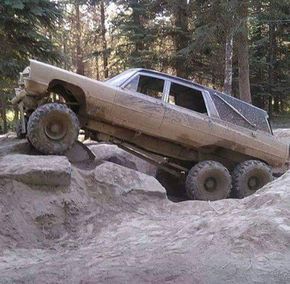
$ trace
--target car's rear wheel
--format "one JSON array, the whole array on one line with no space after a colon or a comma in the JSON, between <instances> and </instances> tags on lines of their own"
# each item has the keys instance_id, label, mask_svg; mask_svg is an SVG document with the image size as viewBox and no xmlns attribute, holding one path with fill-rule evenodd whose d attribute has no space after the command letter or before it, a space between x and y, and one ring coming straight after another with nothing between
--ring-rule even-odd
<instances>
[{"instance_id":1,"label":"car's rear wheel","mask_svg":"<svg viewBox=\"0 0 290 284\"><path fill-rule=\"evenodd\" d=\"M27 136L31 144L39 151L46 154L62 154L66 152L73 144L77 139L80 127L78 119L75 113L65 105L61 104L53 103L49 103L51 104L46 104L39 107L32 113L29 119L27 129Z\"/></svg>"},{"instance_id":2,"label":"car's rear wheel","mask_svg":"<svg viewBox=\"0 0 290 284\"><path fill-rule=\"evenodd\" d=\"M237 165L234 170L232 174L233 184L232 193L233 197L239 198L243 198L248 196L254 193L265 185L273 180L272 170L268 165L263 162L256 160L248 160Z\"/></svg>"},{"instance_id":3,"label":"car's rear wheel","mask_svg":"<svg viewBox=\"0 0 290 284\"><path fill-rule=\"evenodd\" d=\"M217 200L227 198L230 192L231 188L231 176L228 170L221 163L214 161L204 161L197 164L190 170L186 179L186 183L185 185L187 194L190 199L205 200Z\"/></svg>"}]
</instances>

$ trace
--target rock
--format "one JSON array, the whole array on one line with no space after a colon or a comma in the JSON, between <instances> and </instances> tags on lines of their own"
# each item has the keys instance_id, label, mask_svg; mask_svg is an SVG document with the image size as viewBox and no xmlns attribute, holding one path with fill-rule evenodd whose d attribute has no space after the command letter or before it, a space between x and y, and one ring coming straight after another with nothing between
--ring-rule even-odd
<instances>
[{"instance_id":1,"label":"rock","mask_svg":"<svg viewBox=\"0 0 290 284\"><path fill-rule=\"evenodd\" d=\"M125 167L110 162L106 162L96 167L95 172L94 172L97 185L99 188L103 188L107 193L112 193L115 195L122 195L135 192L140 193L144 193L148 195L161 197L166 199L166 191L157 180L153 177Z\"/></svg>"},{"instance_id":2,"label":"rock","mask_svg":"<svg viewBox=\"0 0 290 284\"><path fill-rule=\"evenodd\" d=\"M290 129L286 128L287 129L280 128L279 129L275 129L273 132L275 136L279 138L282 142L284 142L288 144L290 143Z\"/></svg>"},{"instance_id":3,"label":"rock","mask_svg":"<svg viewBox=\"0 0 290 284\"><path fill-rule=\"evenodd\" d=\"M87 146L79 141L76 141L72 147L66 152L66 156L71 163L89 163L94 161L95 157L94 155Z\"/></svg>"},{"instance_id":4,"label":"rock","mask_svg":"<svg viewBox=\"0 0 290 284\"><path fill-rule=\"evenodd\" d=\"M94 170L83 170L72 165L72 176L69 190L61 191L45 190L40 186L32 186L14 180L26 169L45 168L48 176L48 168L59 171L70 166L65 157L43 156L10 155L0 159L0 267L1 283L245 283L290 283L290 217L290 171L267 185L251 196L244 199L227 199L213 202L199 201L172 202L165 198L165 191L153 177L107 161L97 165ZM3 179L5 171L9 173L13 179Z\"/></svg>"},{"instance_id":5,"label":"rock","mask_svg":"<svg viewBox=\"0 0 290 284\"><path fill-rule=\"evenodd\" d=\"M286 128L281 128L273 130L273 134L281 141L287 144L289 144L290 142L290 129ZM288 169L289 171L289 164L286 163L286 164L281 167L277 168L273 168L273 174L276 176L280 176L286 172Z\"/></svg>"},{"instance_id":6,"label":"rock","mask_svg":"<svg viewBox=\"0 0 290 284\"><path fill-rule=\"evenodd\" d=\"M2 136L1 138L0 136L0 156L3 156L11 153L15 153L30 154L33 150L32 148L26 139L16 139L15 137L11 138L11 137Z\"/></svg>"},{"instance_id":7,"label":"rock","mask_svg":"<svg viewBox=\"0 0 290 284\"><path fill-rule=\"evenodd\" d=\"M34 156L18 154L11 154L0 158L0 178L6 178L16 180L27 184L38 185L62 186L66 186L70 184L71 174L71 165L66 157L60 156Z\"/></svg>"},{"instance_id":8,"label":"rock","mask_svg":"<svg viewBox=\"0 0 290 284\"><path fill-rule=\"evenodd\" d=\"M148 162L129 153L119 148L118 146L110 144L100 143L98 144L96 143L94 144L87 145L90 149L96 156L96 160L103 161L109 161L140 172L153 176L155 176L156 172L156 167Z\"/></svg>"},{"instance_id":9,"label":"rock","mask_svg":"<svg viewBox=\"0 0 290 284\"><path fill-rule=\"evenodd\" d=\"M284 176L269 184L255 194L242 200L228 199L214 202L194 201L175 203L155 198L145 199L140 195L135 195L143 202L135 203L129 198L121 200L111 198L104 202L98 198L90 202L95 206L82 209L79 203L77 214L74 209L78 199L70 192L66 192L70 207L65 202L64 212L57 213L64 196L58 196L51 192L35 191L24 188L26 193L21 196L19 190L13 190L20 201L13 204L10 216L3 218L0 228L0 241L9 234L15 243L14 247L0 251L0 273L2 283L159 283L289 283L290 279L289 263L290 259L290 226L289 213L290 193L288 189L290 185L290 171ZM111 188L118 187L118 180L109 183L108 177L115 178L106 169L125 172L130 171L112 163L104 163L98 172L107 173L105 183L89 180L95 184L95 189L102 187L107 191ZM36 193L40 207L25 218L25 212L19 204L23 205L22 197L26 199L28 209L32 210ZM48 244L42 239L41 230L36 230L29 234L35 225L31 221L31 217L37 215L38 227L43 228L46 238L57 236ZM11 208L11 190L7 189L6 202L2 215ZM77 190L88 177L84 176L82 182L78 174L75 179L80 183L71 185ZM9 225L14 221L19 235L15 242L15 229ZM83 190L76 195L80 198L91 193ZM5 197L0 190L0 208ZM24 223L23 229L29 228L25 235L19 228ZM67 234L60 234L58 230L67 230ZM25 247L18 244L28 240ZM90 200L84 200L83 204L88 204ZM51 223L57 227L51 230ZM5 220L6 227L2 225Z\"/></svg>"}]
</instances>

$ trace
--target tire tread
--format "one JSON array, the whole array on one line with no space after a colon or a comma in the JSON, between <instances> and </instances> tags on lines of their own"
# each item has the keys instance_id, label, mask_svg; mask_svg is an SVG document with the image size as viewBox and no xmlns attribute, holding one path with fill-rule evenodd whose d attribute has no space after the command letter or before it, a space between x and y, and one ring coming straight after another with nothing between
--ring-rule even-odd
<instances>
[{"instance_id":1,"label":"tire tread","mask_svg":"<svg viewBox=\"0 0 290 284\"><path fill-rule=\"evenodd\" d=\"M27 135L29 140L34 147L39 151L45 154L62 154L73 146L80 128L78 119L75 113L64 104L53 103L49 103L39 107L33 112L29 118L27 129ZM50 112L55 110L69 114L73 127L73 129L69 129L70 133L75 139L71 141L68 145L62 142L59 142L60 147L59 145L58 149L52 149L46 144L40 142L38 137L39 135L39 124L41 119Z\"/></svg>"},{"instance_id":2,"label":"tire tread","mask_svg":"<svg viewBox=\"0 0 290 284\"><path fill-rule=\"evenodd\" d=\"M245 175L250 167L262 168L265 169L268 174L272 176L272 171L270 167L265 163L261 161L257 160L248 160L241 163L236 166L232 173L232 182L233 186L232 187L232 191L233 197L239 198L243 198L244 197L244 193L242 188L241 187L241 177L245 176Z\"/></svg>"}]
</instances>

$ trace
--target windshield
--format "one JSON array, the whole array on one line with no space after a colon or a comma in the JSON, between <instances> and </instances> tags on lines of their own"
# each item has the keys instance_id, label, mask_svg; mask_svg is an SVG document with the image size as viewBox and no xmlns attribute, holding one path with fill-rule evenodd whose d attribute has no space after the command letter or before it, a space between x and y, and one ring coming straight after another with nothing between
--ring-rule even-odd
<instances>
[{"instance_id":1,"label":"windshield","mask_svg":"<svg viewBox=\"0 0 290 284\"><path fill-rule=\"evenodd\" d=\"M107 83L114 86L119 86L121 85L137 71L135 70L130 69L112 78L105 81L105 83Z\"/></svg>"}]
</instances>

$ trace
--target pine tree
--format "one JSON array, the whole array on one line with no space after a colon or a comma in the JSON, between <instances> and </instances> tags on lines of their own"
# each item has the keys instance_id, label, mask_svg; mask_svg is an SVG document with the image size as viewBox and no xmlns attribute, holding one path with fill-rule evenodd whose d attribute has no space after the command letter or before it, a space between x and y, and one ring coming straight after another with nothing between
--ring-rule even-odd
<instances>
[{"instance_id":1,"label":"pine tree","mask_svg":"<svg viewBox=\"0 0 290 284\"><path fill-rule=\"evenodd\" d=\"M59 59L59 55L55 47L50 40L49 33L54 27L54 23L59 19L61 12L56 3L48 0L2 0L0 3L0 34L1 38L0 45L0 102L1 116L3 123L2 133L8 131L8 124L6 116L6 112L9 107L8 100L12 95L13 90L13 86L17 80L18 72L22 70L28 63L29 58L39 59L43 61L55 61Z\"/></svg>"},{"instance_id":2,"label":"pine tree","mask_svg":"<svg viewBox=\"0 0 290 284\"><path fill-rule=\"evenodd\" d=\"M274 1L259 0L254 3L252 7L254 16L251 25L251 55L250 59L251 67L251 87L255 104L263 108L267 107L270 113L274 112L278 113L286 110L286 106L288 102L288 95L290 92L290 77L289 70L290 62L289 49L290 39L289 35L290 19L290 7L288 1L284 0L283 1L273 0Z\"/></svg>"},{"instance_id":3,"label":"pine tree","mask_svg":"<svg viewBox=\"0 0 290 284\"><path fill-rule=\"evenodd\" d=\"M155 53L152 47L156 39L156 30L153 22L154 16L153 17L151 8L154 1L146 0L142 1L138 0L129 0L125 1L121 0L116 2L119 4L119 11L113 22L113 27L112 32L114 37L118 39L118 42L114 49L114 58L118 64L122 66L122 70L131 67L142 67L151 68L155 61Z\"/></svg>"},{"instance_id":4,"label":"pine tree","mask_svg":"<svg viewBox=\"0 0 290 284\"><path fill-rule=\"evenodd\" d=\"M168 4L168 8L170 13L173 17L173 28L171 32L172 36L173 44L174 48L174 52L172 56L173 61L173 65L176 71L176 76L187 78L189 74L189 65L187 49L189 44L190 37L189 26L189 4L187 0L174 1L170 0Z\"/></svg>"},{"instance_id":5,"label":"pine tree","mask_svg":"<svg viewBox=\"0 0 290 284\"><path fill-rule=\"evenodd\" d=\"M252 102L250 86L250 78L249 57L248 24L248 20L249 0L242 0L238 9L239 9L239 13L240 25L239 30L237 34L237 51L239 71L239 98L249 103Z\"/></svg>"},{"instance_id":6,"label":"pine tree","mask_svg":"<svg viewBox=\"0 0 290 284\"><path fill-rule=\"evenodd\" d=\"M47 0L19 0L15 1L11 0L0 1L0 8L1 12L0 17L0 32L1 36L0 49L0 76L3 78L10 78L23 68L28 63L27 60L30 57L41 59L45 61L57 59L57 53L53 45L45 32L54 28L54 24L60 15L60 11L55 2Z\"/></svg>"}]
</instances>

